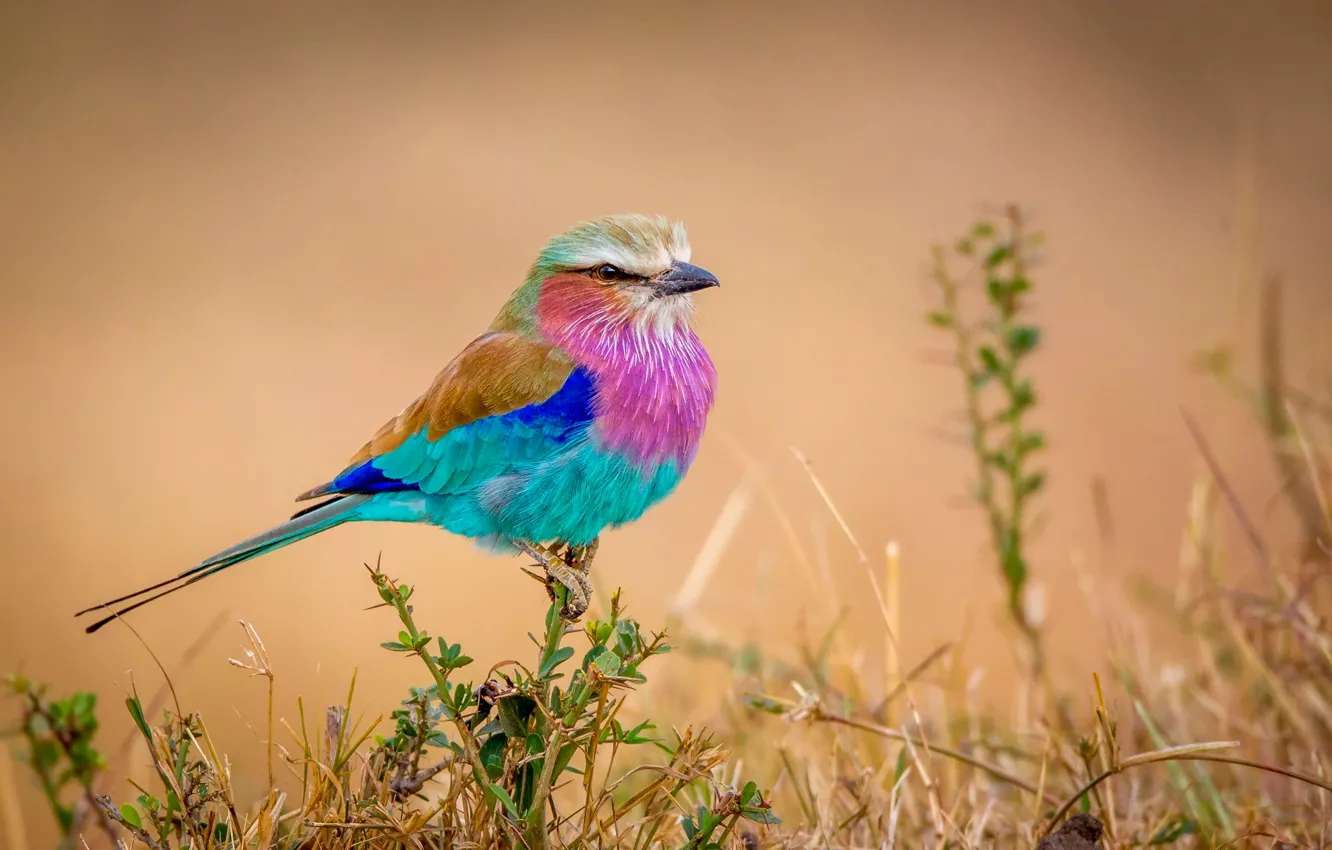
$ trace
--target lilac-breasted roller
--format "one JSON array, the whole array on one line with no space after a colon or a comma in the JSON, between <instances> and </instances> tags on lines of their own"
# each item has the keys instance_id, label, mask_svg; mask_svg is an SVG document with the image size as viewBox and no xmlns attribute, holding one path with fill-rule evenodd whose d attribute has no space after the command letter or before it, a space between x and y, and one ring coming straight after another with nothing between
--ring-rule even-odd
<instances>
[{"instance_id":1,"label":"lilac-breasted roller","mask_svg":"<svg viewBox=\"0 0 1332 850\"><path fill-rule=\"evenodd\" d=\"M629 214L585 222L550 240L489 328L440 372L428 390L378 430L336 477L299 495L297 501L328 497L281 524L222 551L166 581L82 611L81 615L152 593L86 628L91 633L116 617L227 568L350 521L423 522L478 541L496 551L526 552L544 566L553 599L555 581L567 588L564 616L573 621L586 610L591 589L585 577L603 530L634 521L675 489L694 459L714 399L716 370L691 324L694 292L718 285L716 276L691 263L685 227L666 218Z\"/></svg>"}]
</instances>

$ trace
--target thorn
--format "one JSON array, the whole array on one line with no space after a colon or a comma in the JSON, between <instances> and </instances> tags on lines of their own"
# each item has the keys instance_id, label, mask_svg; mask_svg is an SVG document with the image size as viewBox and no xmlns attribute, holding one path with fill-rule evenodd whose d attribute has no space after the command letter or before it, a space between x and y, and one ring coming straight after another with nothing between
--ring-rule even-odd
<instances>
[{"instance_id":1,"label":"thorn","mask_svg":"<svg viewBox=\"0 0 1332 850\"><path fill-rule=\"evenodd\" d=\"M547 580L546 578L525 567L520 567L520 570L532 578L540 583L545 584ZM538 564L533 566L539 566Z\"/></svg>"}]
</instances>

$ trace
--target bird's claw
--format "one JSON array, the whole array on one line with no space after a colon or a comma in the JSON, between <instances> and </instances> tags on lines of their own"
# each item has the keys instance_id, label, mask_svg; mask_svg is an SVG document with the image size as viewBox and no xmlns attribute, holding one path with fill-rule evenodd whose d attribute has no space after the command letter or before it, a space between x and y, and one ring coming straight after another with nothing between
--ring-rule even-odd
<instances>
[{"instance_id":1,"label":"bird's claw","mask_svg":"<svg viewBox=\"0 0 1332 850\"><path fill-rule=\"evenodd\" d=\"M592 593L592 589L587 577L592 555L596 552L596 541L584 547L567 546L559 553L538 545L520 544L521 549L536 560L546 573L545 579L525 569L527 573L544 584L552 604L560 603L555 585L562 585L566 590L565 602L560 611L561 618L568 622L576 622L588 609Z\"/></svg>"},{"instance_id":2,"label":"bird's claw","mask_svg":"<svg viewBox=\"0 0 1332 850\"><path fill-rule=\"evenodd\" d=\"M582 575L589 575L591 564L599 548L599 538L595 538L589 543L582 547L568 547L567 556L571 566L578 570Z\"/></svg>"},{"instance_id":3,"label":"bird's claw","mask_svg":"<svg viewBox=\"0 0 1332 850\"><path fill-rule=\"evenodd\" d=\"M576 622L588 609L592 592L589 582L585 576L564 564L558 564L551 572L552 581L546 586L553 603L559 601L554 587L555 581L567 588L565 603L560 612L561 618L569 622Z\"/></svg>"}]
</instances>

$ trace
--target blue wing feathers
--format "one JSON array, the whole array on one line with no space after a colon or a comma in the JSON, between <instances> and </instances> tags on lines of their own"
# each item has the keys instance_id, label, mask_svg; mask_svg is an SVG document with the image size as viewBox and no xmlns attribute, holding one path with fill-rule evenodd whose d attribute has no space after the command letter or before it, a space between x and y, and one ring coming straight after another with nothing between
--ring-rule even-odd
<instances>
[{"instance_id":1,"label":"blue wing feathers","mask_svg":"<svg viewBox=\"0 0 1332 850\"><path fill-rule=\"evenodd\" d=\"M329 485L331 493L363 493L382 492L409 489L398 480L387 477L382 470L369 463L363 463L342 474Z\"/></svg>"},{"instance_id":2,"label":"blue wing feathers","mask_svg":"<svg viewBox=\"0 0 1332 850\"><path fill-rule=\"evenodd\" d=\"M544 401L498 416L487 417L449 431L431 442L424 431L411 437L396 449L348 469L320 490L328 495L420 490L434 495L462 491L523 465L534 463L559 454L564 446L581 435L592 420L595 388L592 376L580 367L575 369L559 390Z\"/></svg>"},{"instance_id":3,"label":"blue wing feathers","mask_svg":"<svg viewBox=\"0 0 1332 850\"><path fill-rule=\"evenodd\" d=\"M576 367L559 391L541 403L520 408L502 417L494 417L490 419L506 419L511 417L515 421L531 424L542 424L563 423L570 426L585 425L591 421L593 414L594 383L591 374L581 367Z\"/></svg>"}]
</instances>

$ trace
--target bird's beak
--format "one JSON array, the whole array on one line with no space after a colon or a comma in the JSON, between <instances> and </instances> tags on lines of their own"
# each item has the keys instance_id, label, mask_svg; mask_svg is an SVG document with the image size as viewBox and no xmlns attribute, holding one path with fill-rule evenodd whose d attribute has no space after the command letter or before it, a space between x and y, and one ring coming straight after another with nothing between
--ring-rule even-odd
<instances>
[{"instance_id":1,"label":"bird's beak","mask_svg":"<svg viewBox=\"0 0 1332 850\"><path fill-rule=\"evenodd\" d=\"M720 285L715 276L703 268L688 263L676 261L668 272L656 279L657 293L664 296L688 293Z\"/></svg>"}]
</instances>

